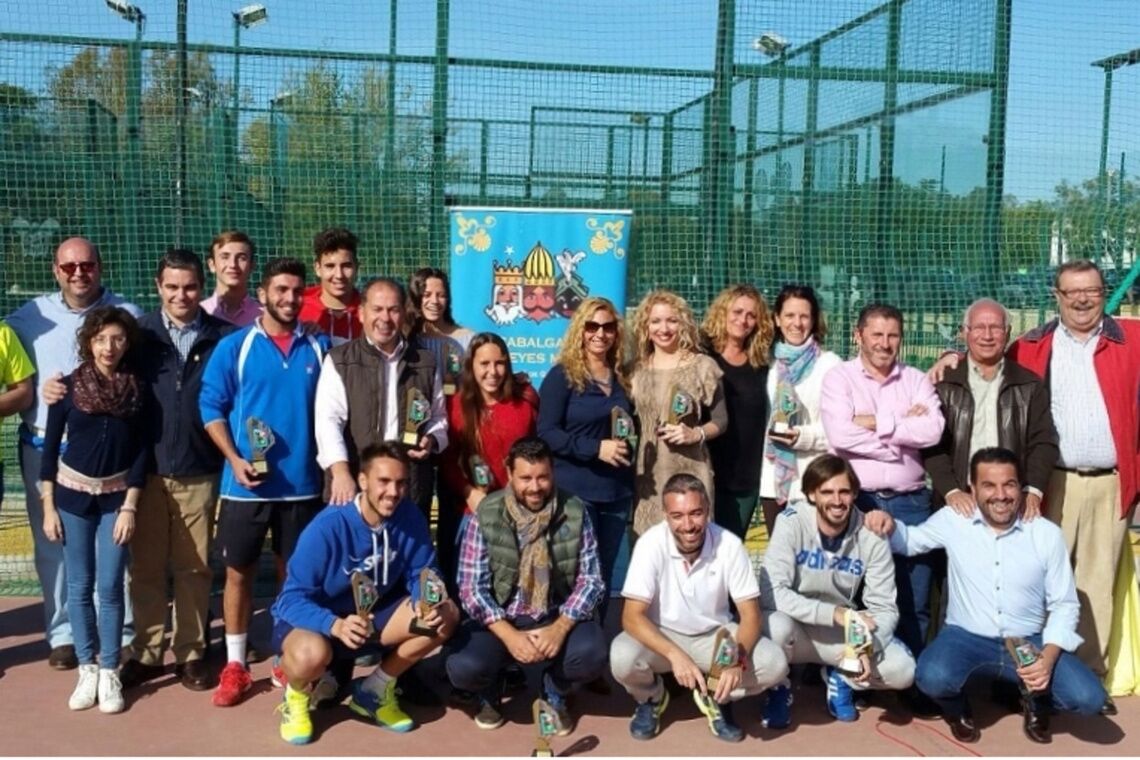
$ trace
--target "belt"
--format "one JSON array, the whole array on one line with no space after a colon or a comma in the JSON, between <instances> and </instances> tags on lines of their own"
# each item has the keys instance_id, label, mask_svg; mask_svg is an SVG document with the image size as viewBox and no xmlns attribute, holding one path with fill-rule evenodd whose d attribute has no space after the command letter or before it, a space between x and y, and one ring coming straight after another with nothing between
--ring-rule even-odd
<instances>
[{"instance_id":1,"label":"belt","mask_svg":"<svg viewBox=\"0 0 1140 760\"><path fill-rule=\"evenodd\" d=\"M1100 468L1072 468L1057 466L1055 469L1065 472L1075 474L1080 477L1100 477L1110 475L1115 475L1118 469L1114 467Z\"/></svg>"},{"instance_id":2,"label":"belt","mask_svg":"<svg viewBox=\"0 0 1140 760\"><path fill-rule=\"evenodd\" d=\"M127 490L127 470L104 477L94 477L85 475L59 461L57 470L56 483L72 490L93 495L100 495L106 493L117 493Z\"/></svg>"}]
</instances>

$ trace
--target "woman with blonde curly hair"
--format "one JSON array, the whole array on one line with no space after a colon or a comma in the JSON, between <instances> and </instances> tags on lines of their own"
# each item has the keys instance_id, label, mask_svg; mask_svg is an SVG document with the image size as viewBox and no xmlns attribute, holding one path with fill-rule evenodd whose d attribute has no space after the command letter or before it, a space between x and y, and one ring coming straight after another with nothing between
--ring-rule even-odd
<instances>
[{"instance_id":1,"label":"woman with blonde curly hair","mask_svg":"<svg viewBox=\"0 0 1140 760\"><path fill-rule=\"evenodd\" d=\"M581 303L574 313L564 338L558 360L542 382L537 430L554 452L555 482L565 487L573 486L574 493L586 503L597 532L603 577L608 588L620 588L622 579L612 577L622 550L629 547L625 540L633 491L630 448L626 441L614 438L611 429L611 412L616 407L632 415L631 402L627 395L622 359L624 340L622 320L614 304L605 298L591 297Z\"/></svg>"},{"instance_id":2,"label":"woman with blonde curly hair","mask_svg":"<svg viewBox=\"0 0 1140 760\"><path fill-rule=\"evenodd\" d=\"M774 326L766 301L756 288L747 284L735 284L723 289L708 308L702 328L707 350L724 374L723 385L730 424L727 431L710 444L715 480L714 518L717 524L744 538L756 510L769 409L766 387L769 369L768 358L774 331Z\"/></svg>"},{"instance_id":3,"label":"woman with blonde curly hair","mask_svg":"<svg viewBox=\"0 0 1140 760\"><path fill-rule=\"evenodd\" d=\"M714 493L712 464L707 443L726 430L728 418L721 379L724 374L714 360L700 352L700 337L691 309L683 298L668 290L655 290L646 295L637 308L634 324L635 358L630 378L631 394L640 422L641 435L635 468L636 503L633 522L634 532L639 536L663 518L660 494L667 479L678 472L687 472L702 480L709 494Z\"/></svg>"}]
</instances>

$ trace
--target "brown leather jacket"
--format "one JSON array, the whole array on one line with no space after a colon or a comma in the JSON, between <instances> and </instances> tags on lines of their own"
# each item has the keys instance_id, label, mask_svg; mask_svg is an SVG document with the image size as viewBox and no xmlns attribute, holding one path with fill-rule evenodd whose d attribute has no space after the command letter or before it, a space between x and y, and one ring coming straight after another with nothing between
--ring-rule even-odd
<instances>
[{"instance_id":1,"label":"brown leather jacket","mask_svg":"<svg viewBox=\"0 0 1140 760\"><path fill-rule=\"evenodd\" d=\"M1012 450L1020 458L1023 483L1045 492L1050 476L1059 454L1047 387L1038 376L1010 360L1005 360L998 400L998 441L1000 446ZM968 362L964 357L958 367L945 373L944 380L935 386L946 422L942 438L938 444L923 451L925 467L932 480L936 497L943 500L948 492L955 489L968 490L969 475L970 441L974 415L974 400L968 384Z\"/></svg>"}]
</instances>

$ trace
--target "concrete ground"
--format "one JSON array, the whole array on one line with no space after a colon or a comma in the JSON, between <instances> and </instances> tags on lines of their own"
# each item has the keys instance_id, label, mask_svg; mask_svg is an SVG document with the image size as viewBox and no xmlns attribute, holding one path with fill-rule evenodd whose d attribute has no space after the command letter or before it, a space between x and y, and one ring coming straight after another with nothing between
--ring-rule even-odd
<instances>
[{"instance_id":1,"label":"concrete ground","mask_svg":"<svg viewBox=\"0 0 1140 760\"><path fill-rule=\"evenodd\" d=\"M531 693L514 698L506 707L507 724L495 731L479 731L465 712L456 708L409 706L420 727L405 735L387 733L338 706L315 713L316 741L305 747L289 747L278 738L276 708L281 694L270 685L268 661L253 665L254 689L241 705L224 709L211 706L209 693L188 692L171 674L128 693L127 710L120 715L103 715L95 709L80 713L69 712L66 703L75 681L75 672L56 672L46 666L47 647L42 638L42 608L36 598L0 598L0 690L5 698L4 755L127 755L528 756L535 742L530 710ZM745 756L768 755L795 756L1091 756L1140 755L1140 731L1125 729L1140 720L1140 699L1118 699L1120 715L1112 719L1055 715L1052 745L1033 745L1021 733L1021 719L990 702L984 687L972 699L983 738L975 745L958 745L940 720L915 720L904 712L893 695L881 695L855 724L838 724L825 713L823 686L796 683L792 728L780 733L760 727L761 697L740 702L735 712L748 737L737 745L715 740L686 694L673 697L661 734L652 742L633 741L627 731L633 702L617 686L608 697L581 692L573 704L580 719L573 735L552 741L555 753L603 756ZM268 616L262 611L254 622L253 641L264 641L268 634ZM614 629L620 604L611 605L609 628ZM212 648L211 664L221 667L220 646ZM216 643L222 636L217 623L212 632Z\"/></svg>"}]
</instances>

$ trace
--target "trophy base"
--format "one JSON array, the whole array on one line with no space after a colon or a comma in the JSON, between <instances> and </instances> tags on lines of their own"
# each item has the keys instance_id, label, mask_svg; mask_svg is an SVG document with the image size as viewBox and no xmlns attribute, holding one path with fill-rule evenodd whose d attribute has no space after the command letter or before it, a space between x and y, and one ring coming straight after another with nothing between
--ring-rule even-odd
<instances>
[{"instance_id":1,"label":"trophy base","mask_svg":"<svg viewBox=\"0 0 1140 760\"><path fill-rule=\"evenodd\" d=\"M434 637L437 633L437 628L423 624L418 617L412 619L409 625L409 632L416 635L428 637Z\"/></svg>"},{"instance_id":2,"label":"trophy base","mask_svg":"<svg viewBox=\"0 0 1140 760\"><path fill-rule=\"evenodd\" d=\"M457 391L457 386L453 383L444 383L442 387L444 395L454 395Z\"/></svg>"},{"instance_id":3,"label":"trophy base","mask_svg":"<svg viewBox=\"0 0 1140 760\"><path fill-rule=\"evenodd\" d=\"M254 473L260 477L268 475L269 471L268 463L264 460L255 460L250 463Z\"/></svg>"},{"instance_id":4,"label":"trophy base","mask_svg":"<svg viewBox=\"0 0 1140 760\"><path fill-rule=\"evenodd\" d=\"M780 436L786 435L791 431L790 425L784 422L776 422L771 425L770 430L772 434Z\"/></svg>"},{"instance_id":5,"label":"trophy base","mask_svg":"<svg viewBox=\"0 0 1140 760\"><path fill-rule=\"evenodd\" d=\"M548 746L544 748L537 748L533 749L530 755L532 757L555 757L553 750Z\"/></svg>"},{"instance_id":6,"label":"trophy base","mask_svg":"<svg viewBox=\"0 0 1140 760\"><path fill-rule=\"evenodd\" d=\"M407 432L403 434L402 440L403 444L410 446L414 446L418 445L420 438L419 434L415 432Z\"/></svg>"},{"instance_id":7,"label":"trophy base","mask_svg":"<svg viewBox=\"0 0 1140 760\"><path fill-rule=\"evenodd\" d=\"M856 677L862 673L863 668L859 658L854 658L844 657L837 666L838 670L846 675Z\"/></svg>"}]
</instances>

